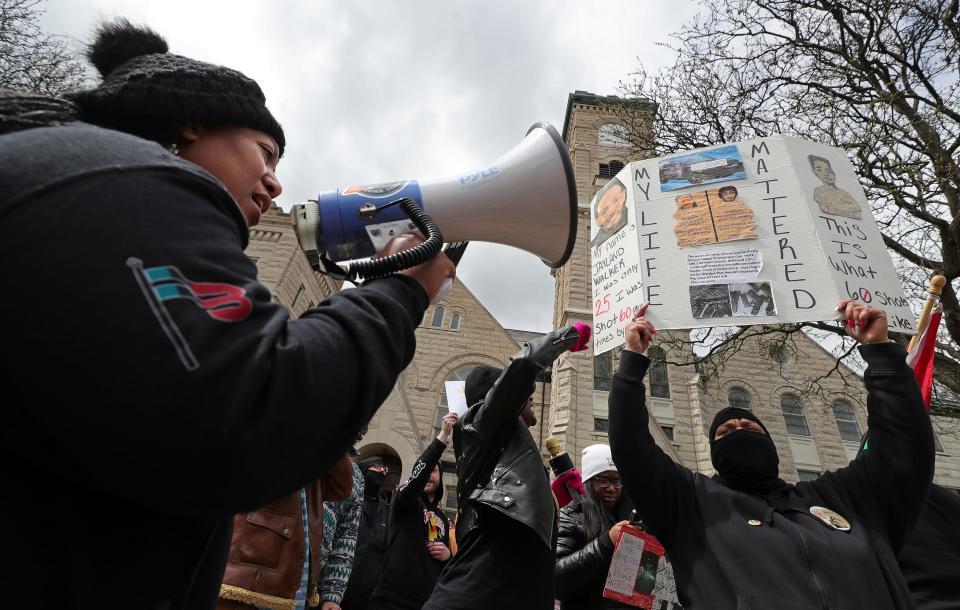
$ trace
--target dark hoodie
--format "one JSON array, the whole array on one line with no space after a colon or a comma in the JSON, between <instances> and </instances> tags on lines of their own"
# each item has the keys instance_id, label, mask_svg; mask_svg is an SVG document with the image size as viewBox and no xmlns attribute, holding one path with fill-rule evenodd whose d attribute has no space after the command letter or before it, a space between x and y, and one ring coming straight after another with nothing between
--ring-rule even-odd
<instances>
[{"instance_id":1,"label":"dark hoodie","mask_svg":"<svg viewBox=\"0 0 960 610\"><path fill-rule=\"evenodd\" d=\"M449 548L449 522L439 505L442 500L444 490L442 476L432 501L422 492L447 445L435 438L413 465L410 479L396 492L391 505L388 533L388 548L382 576L369 606L370 610L419 610L430 595L446 562L435 559L428 553L427 542L440 541Z\"/></svg>"}]
</instances>

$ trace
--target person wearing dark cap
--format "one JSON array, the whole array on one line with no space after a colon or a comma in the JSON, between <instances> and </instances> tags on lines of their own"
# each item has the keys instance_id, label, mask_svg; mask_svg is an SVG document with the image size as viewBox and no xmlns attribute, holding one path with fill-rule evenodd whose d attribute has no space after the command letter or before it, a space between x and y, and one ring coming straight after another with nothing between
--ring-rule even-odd
<instances>
[{"instance_id":1,"label":"person wearing dark cap","mask_svg":"<svg viewBox=\"0 0 960 610\"><path fill-rule=\"evenodd\" d=\"M165 40L151 30L120 21L101 26L88 53L103 81L62 101L10 91L0 93L0 253L10 263L6 283L18 287L0 302L0 375L4 388L4 421L0 429L0 515L5 552L0 566L4 602L12 606L46 608L212 608L227 558L233 514L266 506L317 479L344 455L363 424L370 419L414 354L416 328L428 304L455 270L442 254L419 267L333 296L294 321L256 278L256 267L243 251L251 228L282 190L274 171L287 143L256 82L237 71L169 53ZM274 519L260 527L263 538L283 537L287 528ZM388 244L386 253L407 248L417 238L405 237Z\"/></svg>"},{"instance_id":2,"label":"person wearing dark cap","mask_svg":"<svg viewBox=\"0 0 960 610\"><path fill-rule=\"evenodd\" d=\"M885 312L845 299L837 307L868 366L864 374L871 436L883 449L864 453L845 467L812 481L788 484L779 477L777 448L762 421L750 411L733 407L720 410L708 431L715 477L692 472L672 461L655 443L650 433L643 378L650 361L643 354L655 333L642 308L626 329L625 346L609 399L610 447L627 491L652 534L660 540L671 558L681 603L692 608L805 608L907 609L915 606L895 560L921 510L931 481L934 455L932 430L917 383L905 360L905 348L889 340Z\"/></svg>"},{"instance_id":3,"label":"person wearing dark cap","mask_svg":"<svg viewBox=\"0 0 960 610\"><path fill-rule=\"evenodd\" d=\"M388 533L388 547L384 567L369 606L370 610L419 610L432 592L441 571L451 556L448 519L440 506L444 490L440 460L450 441L451 434L458 419L457 413L450 412L443 417L440 432L413 465L410 479L396 491L391 503Z\"/></svg>"},{"instance_id":4,"label":"person wearing dark cap","mask_svg":"<svg viewBox=\"0 0 960 610\"><path fill-rule=\"evenodd\" d=\"M389 514L389 501L383 489L384 482L389 471L382 457L374 456L358 461L364 480L363 503L353 567L341 605L342 610L366 610L373 593L383 566L387 544L387 534Z\"/></svg>"},{"instance_id":5,"label":"person wearing dark cap","mask_svg":"<svg viewBox=\"0 0 960 610\"><path fill-rule=\"evenodd\" d=\"M549 333L526 344L505 369L487 366L476 367L465 380L465 397L469 408L454 431L454 448L458 463L458 503L460 514L457 524L457 553L444 570L423 610L455 610L501 608L548 610L554 607L554 574L557 525L557 508L539 449L528 429L538 423L531 405L536 376L565 351L585 349L590 328L571 326Z\"/></svg>"}]
</instances>

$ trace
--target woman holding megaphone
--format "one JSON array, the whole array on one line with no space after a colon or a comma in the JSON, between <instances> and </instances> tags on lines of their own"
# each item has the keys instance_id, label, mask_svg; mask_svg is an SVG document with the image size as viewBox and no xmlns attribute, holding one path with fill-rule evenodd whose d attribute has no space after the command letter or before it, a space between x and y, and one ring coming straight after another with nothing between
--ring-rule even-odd
<instances>
[{"instance_id":1,"label":"woman holding megaphone","mask_svg":"<svg viewBox=\"0 0 960 610\"><path fill-rule=\"evenodd\" d=\"M609 396L610 446L625 488L651 533L662 542L672 562L681 603L694 608L839 608L910 609L913 603L895 558L924 504L933 473L934 450L931 424L903 347L889 340L884 311L845 300L837 307L868 366L863 378L867 388L871 451L863 453L845 467L812 481L789 484L778 477L779 458L774 442L762 421L750 411L732 407L719 410L708 432L715 477L706 477L673 462L655 443L648 430L648 416L643 379L650 361L643 354L656 334L642 307L626 330L626 344Z\"/></svg>"},{"instance_id":2,"label":"woman holding megaphone","mask_svg":"<svg viewBox=\"0 0 960 610\"><path fill-rule=\"evenodd\" d=\"M0 377L4 383L4 422L0 434L3 540L3 597L10 605L49 608L210 608L214 603L226 559L233 513L253 510L313 482L342 456L385 398L414 353L416 328L429 302L455 273L452 263L442 254L408 271L335 295L293 320L256 278L256 267L244 253L249 231L282 190L275 173L286 140L257 83L235 70L168 53L166 41L151 30L120 21L100 27L88 55L103 77L99 85L70 95L72 102L16 92L0 94L0 253L9 264L5 281L11 289L0 305L3 340L0 350ZM263 536L282 536L293 529L280 518L260 524ZM404 235L387 245L386 254L409 248L419 238Z\"/></svg>"}]
</instances>

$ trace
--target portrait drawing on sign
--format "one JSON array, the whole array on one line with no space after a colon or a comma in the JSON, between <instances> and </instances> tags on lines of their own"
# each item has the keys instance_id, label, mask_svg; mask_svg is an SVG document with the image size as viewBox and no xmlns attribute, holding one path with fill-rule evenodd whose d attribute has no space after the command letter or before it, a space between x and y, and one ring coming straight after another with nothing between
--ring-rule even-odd
<instances>
[{"instance_id":1,"label":"portrait drawing on sign","mask_svg":"<svg viewBox=\"0 0 960 610\"><path fill-rule=\"evenodd\" d=\"M855 219L862 220L862 211L860 206L848 192L836 186L836 175L829 160L823 157L809 154L808 159L812 172L823 184L815 188L813 197L823 213Z\"/></svg>"}]
</instances>

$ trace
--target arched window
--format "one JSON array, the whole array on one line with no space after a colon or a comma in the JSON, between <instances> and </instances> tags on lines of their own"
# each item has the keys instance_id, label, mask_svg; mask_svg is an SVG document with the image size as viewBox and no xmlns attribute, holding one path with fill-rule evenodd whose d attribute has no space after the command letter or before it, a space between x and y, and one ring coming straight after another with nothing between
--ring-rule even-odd
<instances>
[{"instance_id":1,"label":"arched window","mask_svg":"<svg viewBox=\"0 0 960 610\"><path fill-rule=\"evenodd\" d=\"M728 406L751 410L751 401L747 393L738 388L732 388L728 394Z\"/></svg>"},{"instance_id":2,"label":"arched window","mask_svg":"<svg viewBox=\"0 0 960 610\"><path fill-rule=\"evenodd\" d=\"M609 351L602 354L594 356L594 390L603 391L610 391L611 387L612 373L612 352Z\"/></svg>"},{"instance_id":3,"label":"arched window","mask_svg":"<svg viewBox=\"0 0 960 610\"><path fill-rule=\"evenodd\" d=\"M841 437L844 441L855 442L859 443L861 439L861 434L858 422L852 408L847 404L841 401L835 401L832 406L834 415Z\"/></svg>"},{"instance_id":4,"label":"arched window","mask_svg":"<svg viewBox=\"0 0 960 610\"><path fill-rule=\"evenodd\" d=\"M451 317L450 328L453 330L458 330L460 326L461 316L459 313L454 313Z\"/></svg>"},{"instance_id":5,"label":"arched window","mask_svg":"<svg viewBox=\"0 0 960 610\"><path fill-rule=\"evenodd\" d=\"M598 127L597 136L597 143L604 146L623 148L630 146L629 134L626 128L622 125L614 123L606 123Z\"/></svg>"},{"instance_id":6,"label":"arched window","mask_svg":"<svg viewBox=\"0 0 960 610\"><path fill-rule=\"evenodd\" d=\"M614 160L607 163L600 163L598 167L598 175L602 177L611 177L615 176L623 169L624 165L623 161Z\"/></svg>"},{"instance_id":7,"label":"arched window","mask_svg":"<svg viewBox=\"0 0 960 610\"><path fill-rule=\"evenodd\" d=\"M802 408L801 404L797 398L791 395L782 395L780 402L782 411L788 434L799 436L811 436Z\"/></svg>"},{"instance_id":8,"label":"arched window","mask_svg":"<svg viewBox=\"0 0 960 610\"><path fill-rule=\"evenodd\" d=\"M431 326L437 328L442 327L442 324L445 313L445 308L441 305L437 305L434 312L431 322Z\"/></svg>"},{"instance_id":9,"label":"arched window","mask_svg":"<svg viewBox=\"0 0 960 610\"><path fill-rule=\"evenodd\" d=\"M651 361L649 374L651 397L669 398L670 394L668 374L665 351L658 347L650 347L647 352L648 356Z\"/></svg>"},{"instance_id":10,"label":"arched window","mask_svg":"<svg viewBox=\"0 0 960 610\"><path fill-rule=\"evenodd\" d=\"M449 411L446 389L446 382L441 386L440 395L440 400L436 412L433 433L434 438L439 434L441 427L443 418ZM476 367L473 365L469 365L455 370L446 377L444 381L465 381L470 372Z\"/></svg>"}]
</instances>

